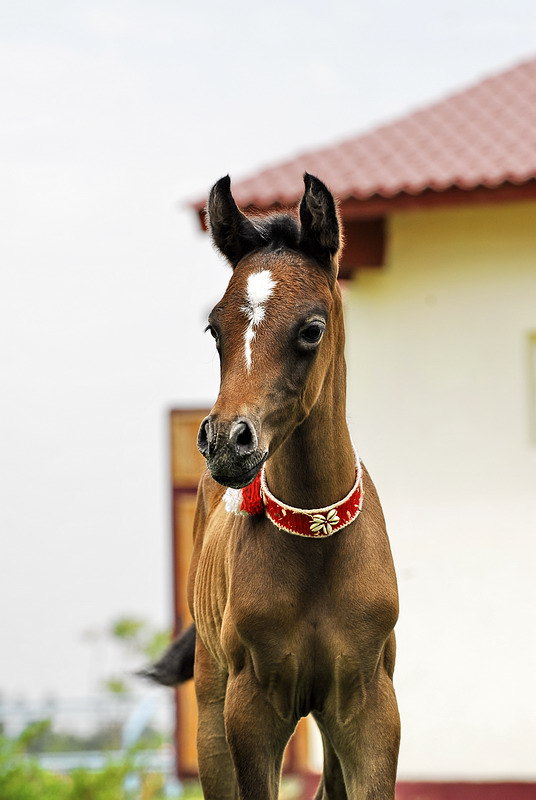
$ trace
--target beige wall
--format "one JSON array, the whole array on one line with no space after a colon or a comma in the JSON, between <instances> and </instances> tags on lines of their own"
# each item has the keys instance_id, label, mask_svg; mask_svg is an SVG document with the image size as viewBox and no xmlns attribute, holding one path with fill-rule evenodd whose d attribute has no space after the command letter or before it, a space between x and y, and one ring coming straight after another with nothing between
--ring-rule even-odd
<instances>
[{"instance_id":1,"label":"beige wall","mask_svg":"<svg viewBox=\"0 0 536 800\"><path fill-rule=\"evenodd\" d=\"M398 627L399 652L396 682L403 722L400 777L507 777L536 779L536 442L530 421L529 336L536 331L536 202L399 214L390 220L387 264L383 270L363 270L346 288L349 382L349 420L356 444L376 483L384 506L399 576L401 615Z\"/></svg>"}]
</instances>

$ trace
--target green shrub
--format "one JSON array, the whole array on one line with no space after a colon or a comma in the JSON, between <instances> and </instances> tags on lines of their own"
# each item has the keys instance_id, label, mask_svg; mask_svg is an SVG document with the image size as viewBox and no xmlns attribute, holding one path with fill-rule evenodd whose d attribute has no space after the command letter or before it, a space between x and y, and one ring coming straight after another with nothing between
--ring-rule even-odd
<instances>
[{"instance_id":1,"label":"green shrub","mask_svg":"<svg viewBox=\"0 0 536 800\"><path fill-rule=\"evenodd\" d=\"M122 800L126 797L123 787L124 780L129 771L129 765L124 764L109 764L101 770L94 772L83 769L76 769L71 772L70 777L72 783L71 792L68 796L70 800Z\"/></svg>"},{"instance_id":2,"label":"green shrub","mask_svg":"<svg viewBox=\"0 0 536 800\"><path fill-rule=\"evenodd\" d=\"M70 779L54 774L42 769L37 762L26 755L24 739L10 740L0 735L0 797L5 800L74 800L75 796L71 792Z\"/></svg>"},{"instance_id":3,"label":"green shrub","mask_svg":"<svg viewBox=\"0 0 536 800\"><path fill-rule=\"evenodd\" d=\"M135 766L135 751L125 754L120 761L111 761L100 770L93 771L82 768L73 770L69 775L61 775L45 770L29 752L29 748L35 745L35 741L48 731L48 723L32 723L17 739L11 739L0 734L0 800L132 800L131 795L125 791L124 784L126 776L133 773L139 774L144 784L148 784L144 797L156 800L162 796L161 790L162 780L152 781L154 789L149 788L151 783L140 768Z\"/></svg>"}]
</instances>

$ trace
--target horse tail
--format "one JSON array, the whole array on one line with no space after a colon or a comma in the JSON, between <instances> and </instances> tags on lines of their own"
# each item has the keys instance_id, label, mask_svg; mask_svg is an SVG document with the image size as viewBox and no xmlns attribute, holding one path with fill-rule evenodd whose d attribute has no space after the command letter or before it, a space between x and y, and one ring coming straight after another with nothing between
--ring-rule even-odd
<instances>
[{"instance_id":1,"label":"horse tail","mask_svg":"<svg viewBox=\"0 0 536 800\"><path fill-rule=\"evenodd\" d=\"M137 673L140 676L165 686L173 686L187 681L193 678L196 634L194 623L180 635L170 645L158 661Z\"/></svg>"}]
</instances>

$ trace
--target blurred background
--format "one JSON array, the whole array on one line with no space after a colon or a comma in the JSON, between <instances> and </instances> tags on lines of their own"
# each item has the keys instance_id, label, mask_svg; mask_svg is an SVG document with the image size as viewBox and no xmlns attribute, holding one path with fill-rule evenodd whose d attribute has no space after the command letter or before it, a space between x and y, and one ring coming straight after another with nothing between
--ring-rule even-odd
<instances>
[{"instance_id":1,"label":"blurred background","mask_svg":"<svg viewBox=\"0 0 536 800\"><path fill-rule=\"evenodd\" d=\"M536 441L536 5L530 0L437 0L244 3L131 2L5 2L0 2L0 207L0 597L1 615L0 718L11 766L15 751L110 752L145 742L158 771L173 775L171 691L140 685L131 673L161 649L173 624L168 410L211 407L218 389L218 363L211 338L203 335L207 312L222 293L230 273L212 249L198 215L209 185L230 172L241 204L268 207L297 200L304 168L316 174L338 194L349 234L344 276L348 334L349 418L354 438L382 496L400 582L401 610L396 684L404 727L399 777L423 796L425 782L510 782L496 797L536 797L535 603ZM177 795L178 783L140 789L129 764L114 777L123 792ZM307 758L315 770L319 755L312 735ZM46 768L68 772L66 759ZM78 761L95 773L103 764Z\"/></svg>"}]
</instances>

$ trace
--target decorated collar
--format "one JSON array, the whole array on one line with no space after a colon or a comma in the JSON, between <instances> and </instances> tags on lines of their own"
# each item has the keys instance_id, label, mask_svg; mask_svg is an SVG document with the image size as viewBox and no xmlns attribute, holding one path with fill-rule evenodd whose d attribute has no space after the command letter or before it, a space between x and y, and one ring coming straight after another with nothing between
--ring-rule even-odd
<instances>
[{"instance_id":1,"label":"decorated collar","mask_svg":"<svg viewBox=\"0 0 536 800\"><path fill-rule=\"evenodd\" d=\"M323 508L313 509L301 509L286 505L272 495L267 486L264 466L249 486L239 489L228 488L223 497L226 510L231 513L249 515L260 515L264 513L276 527L293 534L311 538L325 538L342 529L355 520L361 511L364 493L363 489L362 470L359 458L356 458L357 465L355 483L349 493L339 502Z\"/></svg>"}]
</instances>

